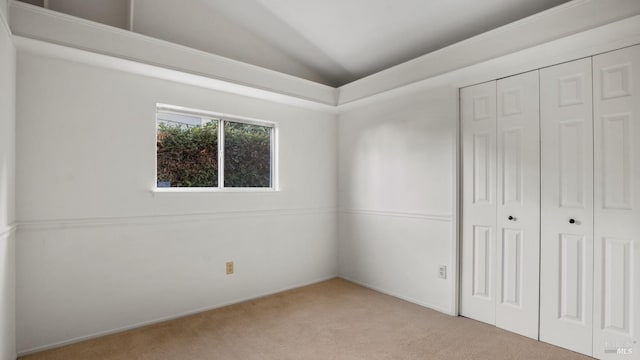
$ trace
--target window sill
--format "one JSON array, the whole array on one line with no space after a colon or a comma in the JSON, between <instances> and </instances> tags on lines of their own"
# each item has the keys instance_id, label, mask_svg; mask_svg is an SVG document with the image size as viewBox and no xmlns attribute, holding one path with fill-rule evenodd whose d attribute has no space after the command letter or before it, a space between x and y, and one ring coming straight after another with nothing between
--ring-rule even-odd
<instances>
[{"instance_id":1,"label":"window sill","mask_svg":"<svg viewBox=\"0 0 640 360\"><path fill-rule=\"evenodd\" d=\"M272 188L199 188L195 187L191 188L185 188L155 188L150 191L153 193L218 193L265 193L280 192L280 189Z\"/></svg>"}]
</instances>

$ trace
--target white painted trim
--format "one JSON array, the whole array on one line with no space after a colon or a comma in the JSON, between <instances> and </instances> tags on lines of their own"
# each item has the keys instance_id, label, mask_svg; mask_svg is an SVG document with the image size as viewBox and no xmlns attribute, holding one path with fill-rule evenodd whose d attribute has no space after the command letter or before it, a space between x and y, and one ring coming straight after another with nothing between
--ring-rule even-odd
<instances>
[{"instance_id":1,"label":"white painted trim","mask_svg":"<svg viewBox=\"0 0 640 360\"><path fill-rule=\"evenodd\" d=\"M452 229L451 256L450 260L451 262L448 279L451 285L451 314L459 315L459 310L460 280L459 275L461 272L459 258L460 250L461 230L460 226L461 222L461 206L460 202L461 198L461 155L462 151L461 144L460 121L455 121L453 125L455 133L455 137L453 147L453 166L452 166L454 189L452 203L453 216L452 223ZM460 119L460 103L459 90L456 88L456 119Z\"/></svg>"},{"instance_id":2,"label":"white painted trim","mask_svg":"<svg viewBox=\"0 0 640 360\"><path fill-rule=\"evenodd\" d=\"M109 330L98 332L84 336L76 337L71 339L24 350L18 350L19 357L76 343L109 335L168 321L217 309L227 306L248 301L254 300L268 296L310 285L316 284L336 278L337 274L296 284L275 290L262 293L252 296L244 297L188 311L182 312L167 316L147 321L137 323Z\"/></svg>"},{"instance_id":3,"label":"white painted trim","mask_svg":"<svg viewBox=\"0 0 640 360\"><path fill-rule=\"evenodd\" d=\"M3 238L8 236L12 233L14 233L17 229L17 224L13 223L15 224L8 224L10 225L3 227L5 228L0 228L0 238Z\"/></svg>"},{"instance_id":4,"label":"white painted trim","mask_svg":"<svg viewBox=\"0 0 640 360\"><path fill-rule=\"evenodd\" d=\"M402 218L413 218L436 221L443 221L447 222L452 221L453 217L451 214L435 214L429 213L407 212L385 211L378 210L358 209L339 209L338 212L344 214L366 215L371 216L399 217Z\"/></svg>"},{"instance_id":5,"label":"white painted trim","mask_svg":"<svg viewBox=\"0 0 640 360\"><path fill-rule=\"evenodd\" d=\"M408 302L428 308L449 315L453 316L457 316L457 314L451 312L450 309L445 308L429 303L417 300L383 288L371 285L365 282L355 280L343 275L338 275L338 277L345 280L375 291L404 300Z\"/></svg>"},{"instance_id":6,"label":"white painted trim","mask_svg":"<svg viewBox=\"0 0 640 360\"><path fill-rule=\"evenodd\" d=\"M217 148L218 164L221 164L223 166L218 166L218 190L224 189L224 184L225 150L224 143L225 145L225 140L224 125L223 121L219 121L218 128L218 141Z\"/></svg>"},{"instance_id":7,"label":"white painted trim","mask_svg":"<svg viewBox=\"0 0 640 360\"><path fill-rule=\"evenodd\" d=\"M640 11L640 3L625 0L624 6L608 7L604 14L590 14L579 21L587 31L547 35L555 41L536 41L537 45L526 48L518 41L518 51L483 58L475 56L455 69L444 68L439 71L434 67L420 61L435 58L446 65L449 61L442 61L442 56L450 56L468 47L481 47L482 41L521 38L528 38L529 34L514 35L514 31L536 30L534 25L548 18L564 22L567 17L575 18L574 11L583 12L603 0L575 0L564 5L459 43L346 85L338 89L186 47L101 24L69 16L19 2L13 2L11 6L11 23L14 33L47 40L41 41L13 36L18 50L85 63L256 98L336 114L379 101L439 86L454 86L461 87L610 51L640 43L640 14L613 22L616 16L622 17L621 12L628 16ZM86 47L89 51L79 50L80 46L73 32L85 29L97 37ZM372 77L379 77L394 81L401 78L410 79L400 83L369 83ZM209 72L216 66L227 72L227 78ZM125 51L134 44L143 47L130 54ZM121 48L109 48L120 41L128 42ZM350 91L357 88L363 93L355 97ZM51 44L65 42L65 46ZM593 29L597 24L608 23ZM42 20L46 24L39 24L37 20ZM156 54L152 59L148 53Z\"/></svg>"},{"instance_id":8,"label":"white painted trim","mask_svg":"<svg viewBox=\"0 0 640 360\"><path fill-rule=\"evenodd\" d=\"M260 90L325 105L335 106L337 102L337 90L332 87L276 71L245 63L196 49L143 35L130 31L98 23L38 7L18 1L11 4L10 24L14 34L104 55L209 78L215 80Z\"/></svg>"},{"instance_id":9,"label":"white painted trim","mask_svg":"<svg viewBox=\"0 0 640 360\"><path fill-rule=\"evenodd\" d=\"M134 26L135 6L134 1L136 0L129 0L129 4L128 23L128 30L130 31L134 31Z\"/></svg>"},{"instance_id":10,"label":"white painted trim","mask_svg":"<svg viewBox=\"0 0 640 360\"><path fill-rule=\"evenodd\" d=\"M267 187L263 188L257 187L163 187L155 187L150 191L155 194L170 193L226 193L224 192L233 193L242 192L265 193L279 192L279 190L273 187ZM218 170L219 177L218 182L219 184L223 184L223 171Z\"/></svg>"},{"instance_id":11,"label":"white painted trim","mask_svg":"<svg viewBox=\"0 0 640 360\"><path fill-rule=\"evenodd\" d=\"M183 214L148 215L121 217L77 218L42 220L34 220L22 221L17 224L17 230L21 232L90 227L104 227L138 225L152 225L174 223L206 222L217 219L226 218L258 217L269 216L303 216L313 214L335 214L335 208L283 208L279 209L250 210L222 211L205 213Z\"/></svg>"},{"instance_id":12,"label":"white painted trim","mask_svg":"<svg viewBox=\"0 0 640 360\"><path fill-rule=\"evenodd\" d=\"M19 51L47 57L62 59L114 70L166 80L213 90L226 92L293 106L331 113L336 113L335 105L327 105L294 96L284 95L279 93L221 80L209 77L167 68L101 54L52 43L14 35L13 39L16 47Z\"/></svg>"},{"instance_id":13,"label":"white painted trim","mask_svg":"<svg viewBox=\"0 0 640 360\"><path fill-rule=\"evenodd\" d=\"M280 166L279 151L279 143L280 139L279 132L280 126L276 123L271 132L271 170L271 189L276 192L281 191L281 187L279 181Z\"/></svg>"},{"instance_id":14,"label":"white painted trim","mask_svg":"<svg viewBox=\"0 0 640 360\"><path fill-rule=\"evenodd\" d=\"M157 111L171 113L181 115L192 115L198 117L204 117L219 120L226 120L240 122L255 125L273 127L277 126L278 121L266 120L256 118L234 115L212 111L185 107L173 105L157 103L156 106Z\"/></svg>"},{"instance_id":15,"label":"white painted trim","mask_svg":"<svg viewBox=\"0 0 640 360\"><path fill-rule=\"evenodd\" d=\"M405 85L389 89L364 98L337 106L340 113L364 106L439 87L448 87L459 88L534 70L627 47L640 43L640 14L625 19L572 35L564 37L506 55L441 74L437 74L432 77Z\"/></svg>"},{"instance_id":16,"label":"white painted trim","mask_svg":"<svg viewBox=\"0 0 640 360\"><path fill-rule=\"evenodd\" d=\"M454 73L496 60L507 58L516 62L500 73L500 67L485 79L494 79L632 45L629 30L607 24L624 22L640 13L640 2L633 0L618 0L615 7L605 0L575 0L452 45L340 87L335 88L173 43L52 11L20 2L11 2L11 25L15 34L106 55L112 58L125 59L223 83L228 86L217 85L218 89L254 97L259 92L257 97L278 102L275 98L302 101L296 106L324 106L323 111L344 111L350 109L347 105L369 103L394 91L408 92L425 86L425 82L435 83L455 79ZM600 32L585 32L598 35L594 38L577 37L586 30L600 26ZM567 48L556 46L560 38L575 41ZM512 57L513 53L534 55L535 60L526 62L519 56ZM640 28L636 22L632 23L636 30ZM186 82L178 77L173 81Z\"/></svg>"}]
</instances>

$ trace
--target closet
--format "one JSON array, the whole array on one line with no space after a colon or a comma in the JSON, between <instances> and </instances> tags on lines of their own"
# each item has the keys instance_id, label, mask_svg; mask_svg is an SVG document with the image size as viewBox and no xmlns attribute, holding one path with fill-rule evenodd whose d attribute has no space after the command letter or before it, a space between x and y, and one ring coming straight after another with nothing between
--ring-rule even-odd
<instances>
[{"instance_id":1,"label":"closet","mask_svg":"<svg viewBox=\"0 0 640 360\"><path fill-rule=\"evenodd\" d=\"M591 349L593 281L593 226L594 174L593 170L594 134L592 110L592 58L587 58L540 70L541 98L541 123L542 141L541 164L544 169L541 173L541 252L541 273L540 340L559 345L578 352L590 354Z\"/></svg>"},{"instance_id":2,"label":"closet","mask_svg":"<svg viewBox=\"0 0 640 360\"><path fill-rule=\"evenodd\" d=\"M640 45L460 89L462 159L461 254L460 314L536 339L599 358L640 358L639 330L640 326L640 109Z\"/></svg>"},{"instance_id":3,"label":"closet","mask_svg":"<svg viewBox=\"0 0 640 360\"><path fill-rule=\"evenodd\" d=\"M463 174L473 174L469 176L463 175L463 236L462 256L464 264L462 268L462 284L468 285L468 291L462 291L461 314L482 321L537 339L538 330L539 222L539 137L538 72L534 71L520 75L467 88L461 89L463 129Z\"/></svg>"}]
</instances>

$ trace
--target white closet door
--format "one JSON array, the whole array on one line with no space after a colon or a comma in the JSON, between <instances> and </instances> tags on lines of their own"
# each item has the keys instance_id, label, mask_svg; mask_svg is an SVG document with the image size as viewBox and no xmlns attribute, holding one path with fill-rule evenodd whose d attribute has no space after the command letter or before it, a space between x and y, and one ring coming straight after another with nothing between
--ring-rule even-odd
<instances>
[{"instance_id":1,"label":"white closet door","mask_svg":"<svg viewBox=\"0 0 640 360\"><path fill-rule=\"evenodd\" d=\"M592 353L593 238L593 139L591 58L545 68L540 71L541 105L541 249L540 340L589 355Z\"/></svg>"},{"instance_id":2,"label":"white closet door","mask_svg":"<svg viewBox=\"0 0 640 360\"><path fill-rule=\"evenodd\" d=\"M539 124L539 83L538 70L499 80L497 86L497 227L496 326L533 338L538 340L539 286L540 169Z\"/></svg>"},{"instance_id":3,"label":"white closet door","mask_svg":"<svg viewBox=\"0 0 640 360\"><path fill-rule=\"evenodd\" d=\"M594 277L594 328L593 355L603 359L640 359L640 303L640 199L640 45L593 57L594 80L595 162L595 184Z\"/></svg>"},{"instance_id":4,"label":"white closet door","mask_svg":"<svg viewBox=\"0 0 640 360\"><path fill-rule=\"evenodd\" d=\"M462 315L495 325L495 276L496 200L496 88L496 81L465 88L461 90L461 110L463 169L463 187L462 196L463 200L462 241L462 268L460 313Z\"/></svg>"}]
</instances>

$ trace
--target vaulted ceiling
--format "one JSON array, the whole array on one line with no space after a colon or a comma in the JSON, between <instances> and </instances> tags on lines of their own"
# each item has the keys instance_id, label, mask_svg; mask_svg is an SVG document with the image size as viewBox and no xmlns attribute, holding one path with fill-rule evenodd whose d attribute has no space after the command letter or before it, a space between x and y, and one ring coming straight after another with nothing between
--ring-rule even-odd
<instances>
[{"instance_id":1,"label":"vaulted ceiling","mask_svg":"<svg viewBox=\"0 0 640 360\"><path fill-rule=\"evenodd\" d=\"M203 0L215 11L219 11L301 62L322 76L330 85L341 85L420 56L446 46L558 5L567 0L321 0L247 0L239 1L217 0Z\"/></svg>"},{"instance_id":2,"label":"vaulted ceiling","mask_svg":"<svg viewBox=\"0 0 640 360\"><path fill-rule=\"evenodd\" d=\"M333 86L339 86L509 23L529 16L566 2L568 0L232 0L110 0L110 6L118 9L110 13L103 9L94 16L94 20L121 27L127 22L133 31L263 67ZM89 2L78 0L47 0L52 9L92 19ZM105 18L105 14L111 14L112 19Z\"/></svg>"}]
</instances>

